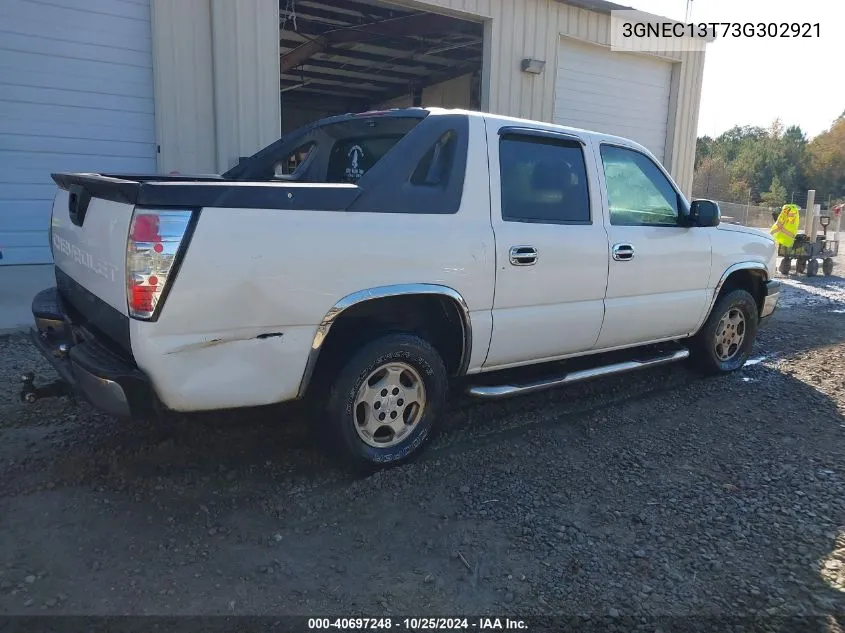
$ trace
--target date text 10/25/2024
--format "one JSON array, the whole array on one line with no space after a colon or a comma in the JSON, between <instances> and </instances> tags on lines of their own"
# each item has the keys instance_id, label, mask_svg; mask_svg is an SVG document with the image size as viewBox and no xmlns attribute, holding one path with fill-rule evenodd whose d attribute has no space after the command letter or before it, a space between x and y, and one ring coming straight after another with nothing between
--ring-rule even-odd
<instances>
[{"instance_id":1,"label":"date text 10/25/2024","mask_svg":"<svg viewBox=\"0 0 845 633\"><path fill-rule=\"evenodd\" d=\"M423 618L308 618L308 630L344 630L379 631L383 630L410 631L463 630L467 631L502 630L527 630L528 626L524 620L511 618L481 617L475 618Z\"/></svg>"}]
</instances>

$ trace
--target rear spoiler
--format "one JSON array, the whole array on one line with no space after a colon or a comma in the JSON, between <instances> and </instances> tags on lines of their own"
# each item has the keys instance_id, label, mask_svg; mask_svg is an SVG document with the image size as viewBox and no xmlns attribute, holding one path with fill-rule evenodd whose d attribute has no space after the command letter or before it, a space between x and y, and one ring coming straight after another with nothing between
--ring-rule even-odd
<instances>
[{"instance_id":1,"label":"rear spoiler","mask_svg":"<svg viewBox=\"0 0 845 633\"><path fill-rule=\"evenodd\" d=\"M109 174L87 173L54 173L50 175L55 182L62 190L70 190L73 185L82 187L93 197L131 204L137 204L138 184L144 182L205 182L222 181L222 177L218 175L167 175L145 174Z\"/></svg>"},{"instance_id":2,"label":"rear spoiler","mask_svg":"<svg viewBox=\"0 0 845 633\"><path fill-rule=\"evenodd\" d=\"M240 208L341 211L347 209L360 193L359 187L351 184L323 184L280 182L235 182L226 180L218 176L161 176L153 175L136 177L128 175L110 175L91 173L54 173L51 178L62 190L84 189L91 197L138 206L162 208L201 208L205 207Z\"/></svg>"}]
</instances>

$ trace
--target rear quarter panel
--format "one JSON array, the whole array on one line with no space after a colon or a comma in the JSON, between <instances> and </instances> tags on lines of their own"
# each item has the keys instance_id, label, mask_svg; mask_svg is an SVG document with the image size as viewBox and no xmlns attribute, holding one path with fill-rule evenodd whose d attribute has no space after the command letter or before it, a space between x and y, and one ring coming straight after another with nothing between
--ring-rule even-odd
<instances>
[{"instance_id":1,"label":"rear quarter panel","mask_svg":"<svg viewBox=\"0 0 845 633\"><path fill-rule=\"evenodd\" d=\"M481 366L489 345L495 269L495 251L489 217L490 200L482 119L471 119L469 151L464 194L460 210L454 215L414 215L398 213L361 213L251 209L203 209L183 263L157 322L132 321L132 350L140 367L150 375L164 404L176 410L201 410L268 404L295 398L318 325L335 304L348 294L379 286L412 283L428 283L449 286L464 296L472 315L473 341L470 370Z\"/></svg>"}]
</instances>

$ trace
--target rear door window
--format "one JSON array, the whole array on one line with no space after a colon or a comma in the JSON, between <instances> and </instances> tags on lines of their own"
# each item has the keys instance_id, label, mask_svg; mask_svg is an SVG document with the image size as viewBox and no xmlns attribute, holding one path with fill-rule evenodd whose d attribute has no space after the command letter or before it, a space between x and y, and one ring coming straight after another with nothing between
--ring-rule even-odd
<instances>
[{"instance_id":1,"label":"rear door window","mask_svg":"<svg viewBox=\"0 0 845 633\"><path fill-rule=\"evenodd\" d=\"M503 220L513 222L563 224L591 224L591 213L585 161L582 146L577 142L515 135L503 137L500 143L501 211Z\"/></svg>"}]
</instances>

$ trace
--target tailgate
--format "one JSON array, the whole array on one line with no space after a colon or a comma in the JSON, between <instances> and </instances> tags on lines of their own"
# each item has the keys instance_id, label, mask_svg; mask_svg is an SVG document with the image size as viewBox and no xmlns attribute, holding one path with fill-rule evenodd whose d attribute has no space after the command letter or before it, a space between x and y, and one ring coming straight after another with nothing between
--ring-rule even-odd
<instances>
[{"instance_id":1,"label":"tailgate","mask_svg":"<svg viewBox=\"0 0 845 633\"><path fill-rule=\"evenodd\" d=\"M60 189L54 199L51 224L51 246L56 267L94 295L124 315L128 314L126 292L126 260L127 238L134 208L134 204L98 198L82 187L71 185L68 190Z\"/></svg>"}]
</instances>

